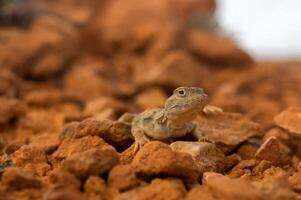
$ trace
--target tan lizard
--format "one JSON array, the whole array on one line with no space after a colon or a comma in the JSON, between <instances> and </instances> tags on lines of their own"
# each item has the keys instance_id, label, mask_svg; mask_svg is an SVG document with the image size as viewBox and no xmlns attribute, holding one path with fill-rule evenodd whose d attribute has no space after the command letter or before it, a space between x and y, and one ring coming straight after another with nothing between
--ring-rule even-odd
<instances>
[{"instance_id":1,"label":"tan lizard","mask_svg":"<svg viewBox=\"0 0 301 200\"><path fill-rule=\"evenodd\" d=\"M152 140L164 140L164 139L180 137L184 136L188 133L192 133L195 138L200 139L203 135L202 131L194 124L191 121L195 119L200 112L204 112L206 114L218 114L222 112L222 109L214 106L208 105L208 97L202 89L197 87L180 87L175 89L172 95L166 100L164 108L149 109L143 112L135 117L132 122L132 133L135 140L135 153L142 146L146 143Z\"/></svg>"}]
</instances>

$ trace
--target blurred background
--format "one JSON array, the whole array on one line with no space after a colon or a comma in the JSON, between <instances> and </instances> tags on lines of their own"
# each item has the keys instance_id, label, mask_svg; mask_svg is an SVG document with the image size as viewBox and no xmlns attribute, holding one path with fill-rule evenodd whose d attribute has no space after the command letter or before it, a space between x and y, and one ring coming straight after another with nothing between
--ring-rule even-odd
<instances>
[{"instance_id":1,"label":"blurred background","mask_svg":"<svg viewBox=\"0 0 301 200\"><path fill-rule=\"evenodd\" d=\"M255 57L259 59L296 59L301 57L301 14L299 10L301 6L301 2L297 0L289 0L285 1L277 0L258 0L248 1L226 0L218 0L217 18L224 30L238 41L242 47L243 47Z\"/></svg>"}]
</instances>

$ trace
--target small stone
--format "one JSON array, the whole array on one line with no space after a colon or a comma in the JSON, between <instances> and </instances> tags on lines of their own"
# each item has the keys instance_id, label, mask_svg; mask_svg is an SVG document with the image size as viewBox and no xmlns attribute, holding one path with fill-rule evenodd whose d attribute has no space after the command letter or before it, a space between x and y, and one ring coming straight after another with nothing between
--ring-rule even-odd
<instances>
[{"instance_id":1,"label":"small stone","mask_svg":"<svg viewBox=\"0 0 301 200\"><path fill-rule=\"evenodd\" d=\"M185 188L183 184L180 180L176 179L155 179L148 185L139 187L124 193L122 193L115 198L114 200L129 200L127 199L136 200L151 200L149 199L156 200L181 200L183 199L186 192Z\"/></svg>"},{"instance_id":2,"label":"small stone","mask_svg":"<svg viewBox=\"0 0 301 200\"><path fill-rule=\"evenodd\" d=\"M36 177L29 173L22 171L18 168L14 167L10 167L5 169L2 175L2 182L9 187L13 188L17 190L18 190L26 188L34 188L41 189L42 185L42 182L36 178Z\"/></svg>"},{"instance_id":3,"label":"small stone","mask_svg":"<svg viewBox=\"0 0 301 200\"><path fill-rule=\"evenodd\" d=\"M185 181L189 183L196 183L198 180L201 174L198 169L194 161L190 155L186 153L172 151L172 150L168 145L157 141L153 141L155 142L150 142L144 145L136 155L133 159L132 164L137 174L144 177L147 176L153 177L164 176L173 176L181 178Z\"/></svg>"},{"instance_id":4,"label":"small stone","mask_svg":"<svg viewBox=\"0 0 301 200\"><path fill-rule=\"evenodd\" d=\"M226 159L223 152L217 148L214 144L203 142L186 142L178 141L171 144L170 145L170 146L174 151L187 153L191 155L195 162L200 172L214 171L215 172L222 172L224 168L226 163Z\"/></svg>"},{"instance_id":5,"label":"small stone","mask_svg":"<svg viewBox=\"0 0 301 200\"><path fill-rule=\"evenodd\" d=\"M288 146L290 145L290 137L288 133L284 130L280 128L276 127L278 128L273 128L266 132L263 138L263 141L265 141L271 137L273 136L280 140L282 143Z\"/></svg>"},{"instance_id":6,"label":"small stone","mask_svg":"<svg viewBox=\"0 0 301 200\"><path fill-rule=\"evenodd\" d=\"M253 168L252 173L256 175L257 175L264 172L266 170L270 168L271 166L272 168L272 164L271 162L266 160L262 160L262 162L261 160L257 166Z\"/></svg>"},{"instance_id":7,"label":"small stone","mask_svg":"<svg viewBox=\"0 0 301 200\"><path fill-rule=\"evenodd\" d=\"M116 151L113 147L104 147L102 148L95 148L85 151L86 152L77 153L69 157L65 160L63 161L62 166L63 169L72 173L78 178L80 179L84 179L88 177L90 175L99 175L109 171L111 168L119 162L119 156Z\"/></svg>"},{"instance_id":8,"label":"small stone","mask_svg":"<svg viewBox=\"0 0 301 200\"><path fill-rule=\"evenodd\" d=\"M187 194L185 198L185 200L217 200L216 195L215 193L206 186L202 186L204 185L200 186L197 186L191 189Z\"/></svg>"},{"instance_id":9,"label":"small stone","mask_svg":"<svg viewBox=\"0 0 301 200\"><path fill-rule=\"evenodd\" d=\"M258 149L259 148L255 145L250 143L245 143L241 145L240 146L237 152L237 153L243 160L247 160L252 159L255 157L255 154Z\"/></svg>"},{"instance_id":10,"label":"small stone","mask_svg":"<svg viewBox=\"0 0 301 200\"><path fill-rule=\"evenodd\" d=\"M119 191L123 191L128 190L137 186L141 183L140 182L137 178L135 172L135 171L132 166L128 164L129 165L117 165L114 167L112 169L109 174L108 179L108 184L113 187L117 188Z\"/></svg>"},{"instance_id":11,"label":"small stone","mask_svg":"<svg viewBox=\"0 0 301 200\"><path fill-rule=\"evenodd\" d=\"M287 148L275 137L271 137L267 140L266 140L258 150L255 155L256 158L262 160L266 160L270 161L273 165L280 166L282 166L287 164L290 162L290 158L288 154Z\"/></svg>"},{"instance_id":12,"label":"small stone","mask_svg":"<svg viewBox=\"0 0 301 200\"><path fill-rule=\"evenodd\" d=\"M301 107L290 107L288 108L274 118L275 123L280 127L288 131L289 133L294 134L301 137Z\"/></svg>"}]
</instances>

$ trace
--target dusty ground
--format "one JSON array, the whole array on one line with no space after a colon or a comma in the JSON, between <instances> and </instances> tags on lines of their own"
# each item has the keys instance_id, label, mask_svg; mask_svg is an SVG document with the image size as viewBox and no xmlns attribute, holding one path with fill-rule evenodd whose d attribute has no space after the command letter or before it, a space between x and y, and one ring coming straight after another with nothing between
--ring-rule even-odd
<instances>
[{"instance_id":1,"label":"dusty ground","mask_svg":"<svg viewBox=\"0 0 301 200\"><path fill-rule=\"evenodd\" d=\"M217 200L245 199L250 200L276 200L301 199L301 63L292 61L280 63L255 61L230 39L220 34L212 15L216 6L214 0L156 0L150 1L128 0L103 1L91 0L85 2L68 0L43 2L32 0L35 4L13 14L8 9L5 16L0 16L0 108L1 166L0 199L11 200L31 199L58 200L64 199L117 200L133 199L138 200L196 199ZM148 108L161 107L174 88L189 85L203 87L210 97L210 104L223 107L225 114L211 117L200 116L195 120L206 134L206 142L196 142L190 136L166 143L155 141L147 144L135 155L133 151L133 138L131 134L130 113L138 113Z\"/></svg>"}]
</instances>

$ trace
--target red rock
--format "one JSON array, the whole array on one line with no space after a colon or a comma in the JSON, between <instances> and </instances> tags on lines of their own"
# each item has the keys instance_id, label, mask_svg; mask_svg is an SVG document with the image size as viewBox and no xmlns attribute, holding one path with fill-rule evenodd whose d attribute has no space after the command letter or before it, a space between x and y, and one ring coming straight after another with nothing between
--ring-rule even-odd
<instances>
[{"instance_id":1,"label":"red rock","mask_svg":"<svg viewBox=\"0 0 301 200\"><path fill-rule=\"evenodd\" d=\"M215 177L207 180L206 182L206 186L210 188L214 194L221 198L228 200L235 199L239 199L258 200L265 199L263 193L255 188L251 183L244 180L237 179L233 179L223 176L217 176Z\"/></svg>"},{"instance_id":2,"label":"red rock","mask_svg":"<svg viewBox=\"0 0 301 200\"><path fill-rule=\"evenodd\" d=\"M138 85L144 86L155 85L161 85L169 88L173 88L184 85L199 85L205 76L206 78L207 70L203 65L199 63L185 51L175 51L168 54L158 63L153 64L153 66L149 66L147 69L143 68L137 68L135 79Z\"/></svg>"},{"instance_id":3,"label":"red rock","mask_svg":"<svg viewBox=\"0 0 301 200\"><path fill-rule=\"evenodd\" d=\"M77 177L80 179L84 179L88 177L90 175L99 175L109 171L111 168L119 162L119 156L116 151L113 147L104 147L102 148L95 148L85 151L86 152L77 153L69 157L65 160L63 161L62 166L63 169L72 173Z\"/></svg>"},{"instance_id":4,"label":"red rock","mask_svg":"<svg viewBox=\"0 0 301 200\"><path fill-rule=\"evenodd\" d=\"M271 137L273 136L280 140L282 143L288 146L289 146L290 142L290 137L288 133L282 129L280 128L273 128L266 132L263 138L263 141L265 141Z\"/></svg>"},{"instance_id":5,"label":"red rock","mask_svg":"<svg viewBox=\"0 0 301 200\"><path fill-rule=\"evenodd\" d=\"M57 150L52 154L52 162L55 163L59 162L76 153L80 153L89 150L93 148L100 148L109 145L103 140L97 136L87 136L85 137L79 138L75 138L67 139L63 140L61 144Z\"/></svg>"},{"instance_id":6,"label":"red rock","mask_svg":"<svg viewBox=\"0 0 301 200\"><path fill-rule=\"evenodd\" d=\"M152 108L156 108L163 107L164 105L165 99L166 101L167 96L161 89L154 87L152 88L150 88L142 92L138 95L137 95L135 99L135 103L141 108L145 110L145 109Z\"/></svg>"},{"instance_id":7,"label":"red rock","mask_svg":"<svg viewBox=\"0 0 301 200\"><path fill-rule=\"evenodd\" d=\"M25 110L25 106L19 100L15 99L10 99L1 97L0 100L0 125L6 124L12 121L12 120L17 119L24 114Z\"/></svg>"},{"instance_id":8,"label":"red rock","mask_svg":"<svg viewBox=\"0 0 301 200\"><path fill-rule=\"evenodd\" d=\"M266 160L270 161L273 165L280 166L282 166L288 164L290 161L289 153L287 148L275 137L271 137L267 140L266 140L258 150L255 155L256 158L262 160Z\"/></svg>"},{"instance_id":9,"label":"red rock","mask_svg":"<svg viewBox=\"0 0 301 200\"><path fill-rule=\"evenodd\" d=\"M299 136L301 135L301 107L289 107L289 108L285 110L274 118L275 123L280 127L288 131L290 133Z\"/></svg>"},{"instance_id":10,"label":"red rock","mask_svg":"<svg viewBox=\"0 0 301 200\"><path fill-rule=\"evenodd\" d=\"M251 138L257 137L261 136L261 128L258 124L253 122L245 119L242 115L235 113L225 113L220 115L212 116L199 116L196 120L198 125L205 135L204 140L215 144L217 147L225 152L228 152L232 150L240 144Z\"/></svg>"},{"instance_id":11,"label":"red rock","mask_svg":"<svg viewBox=\"0 0 301 200\"><path fill-rule=\"evenodd\" d=\"M133 140L133 138L131 132L131 128L130 124L122 122L117 121L105 120L98 120L91 118L89 118L79 123L74 123L74 122L66 126L62 133L61 134L60 138L69 138L67 137L76 138L92 135L93 136L98 136L103 138L108 143L113 145L117 148L123 148L124 146L128 146Z\"/></svg>"},{"instance_id":12,"label":"red rock","mask_svg":"<svg viewBox=\"0 0 301 200\"><path fill-rule=\"evenodd\" d=\"M221 172L223 171L226 164L226 159L223 152L219 149L213 144L204 142L186 142L178 141L171 144L170 145L170 146L174 151L187 153L191 155L195 162L200 172L214 171L215 172Z\"/></svg>"},{"instance_id":13,"label":"red rock","mask_svg":"<svg viewBox=\"0 0 301 200\"><path fill-rule=\"evenodd\" d=\"M122 193L115 198L115 200L125 200L129 199L134 200L147 200L151 199L156 200L163 200L167 199L172 200L179 200L183 199L186 191L184 186L182 182L180 180L176 179L154 179L150 184L145 186L139 187L124 193Z\"/></svg>"},{"instance_id":14,"label":"red rock","mask_svg":"<svg viewBox=\"0 0 301 200\"><path fill-rule=\"evenodd\" d=\"M100 97L95 99L88 101L84 111L87 115L93 116L93 118L100 120L106 119L115 120L116 120L120 113L128 112L130 110L128 106L123 102L114 98L110 97Z\"/></svg>"},{"instance_id":15,"label":"red rock","mask_svg":"<svg viewBox=\"0 0 301 200\"><path fill-rule=\"evenodd\" d=\"M24 145L19 149L12 154L11 155L11 159L13 162L14 166L15 166L19 167L24 169L23 170L38 174L38 175L43 176L45 175L48 170L50 170L50 166L48 165L46 155L44 151L34 146L30 145Z\"/></svg>"},{"instance_id":16,"label":"red rock","mask_svg":"<svg viewBox=\"0 0 301 200\"><path fill-rule=\"evenodd\" d=\"M207 187L205 186L196 186L188 192L185 198L185 200L196 200L200 199L209 200L217 200L216 195L216 194Z\"/></svg>"},{"instance_id":17,"label":"red rock","mask_svg":"<svg viewBox=\"0 0 301 200\"><path fill-rule=\"evenodd\" d=\"M58 134L42 134L34 137L30 138L30 146L33 146L37 148L42 150L43 151L47 154L49 154L56 150L58 147L60 143ZM48 142L45 142L46 141Z\"/></svg>"},{"instance_id":18,"label":"red rock","mask_svg":"<svg viewBox=\"0 0 301 200\"><path fill-rule=\"evenodd\" d=\"M190 31L187 35L187 40L186 42L187 48L204 60L206 60L211 63L221 65L235 65L239 66L244 65L249 65L253 62L251 57L245 52L241 49L232 41L228 38L220 35L215 34L205 31Z\"/></svg>"},{"instance_id":19,"label":"red rock","mask_svg":"<svg viewBox=\"0 0 301 200\"><path fill-rule=\"evenodd\" d=\"M143 146L141 150L137 153L132 162L132 166L134 167L137 174L143 176L149 176L153 177L160 176L173 176L182 178L185 181L189 183L193 183L197 182L199 177L201 173L199 172L197 167L191 156L189 154L180 152L175 152L167 145L163 143L155 141L156 142L150 142Z\"/></svg>"},{"instance_id":20,"label":"red rock","mask_svg":"<svg viewBox=\"0 0 301 200\"><path fill-rule=\"evenodd\" d=\"M288 180L291 186L295 192L300 192L301 190L301 173L299 172L294 173L292 176L290 176Z\"/></svg>"},{"instance_id":21,"label":"red rock","mask_svg":"<svg viewBox=\"0 0 301 200\"><path fill-rule=\"evenodd\" d=\"M117 188L119 191L123 191L131 189L139 185L140 183L141 182L137 179L134 168L130 165L129 164L127 165L116 165L110 172L108 178L108 184L113 187Z\"/></svg>"},{"instance_id":22,"label":"red rock","mask_svg":"<svg viewBox=\"0 0 301 200\"><path fill-rule=\"evenodd\" d=\"M48 196L47 194L47 200L65 200L69 199L76 200L85 200L84 196L78 191L77 190L66 188L68 189L60 189L51 191L50 189Z\"/></svg>"},{"instance_id":23,"label":"red rock","mask_svg":"<svg viewBox=\"0 0 301 200\"><path fill-rule=\"evenodd\" d=\"M18 190L26 188L35 188L40 189L42 188L42 184L41 181L36 178L36 177L29 173L27 173L15 167L10 167L5 169L2 175L2 182L10 188L12 188Z\"/></svg>"},{"instance_id":24,"label":"red rock","mask_svg":"<svg viewBox=\"0 0 301 200\"><path fill-rule=\"evenodd\" d=\"M97 194L101 196L104 196L106 192L107 186L106 187L106 182L98 176L89 176L84 185L84 189L87 194Z\"/></svg>"},{"instance_id":25,"label":"red rock","mask_svg":"<svg viewBox=\"0 0 301 200\"><path fill-rule=\"evenodd\" d=\"M255 154L259 147L256 147L258 146L250 143L245 143L241 145L238 150L237 153L243 160L247 160L252 159L255 157Z\"/></svg>"},{"instance_id":26,"label":"red rock","mask_svg":"<svg viewBox=\"0 0 301 200\"><path fill-rule=\"evenodd\" d=\"M55 169L48 174L49 181L54 188L62 188L69 187L75 189L80 189L81 184L79 180L72 174L68 172L61 169Z\"/></svg>"}]
</instances>

